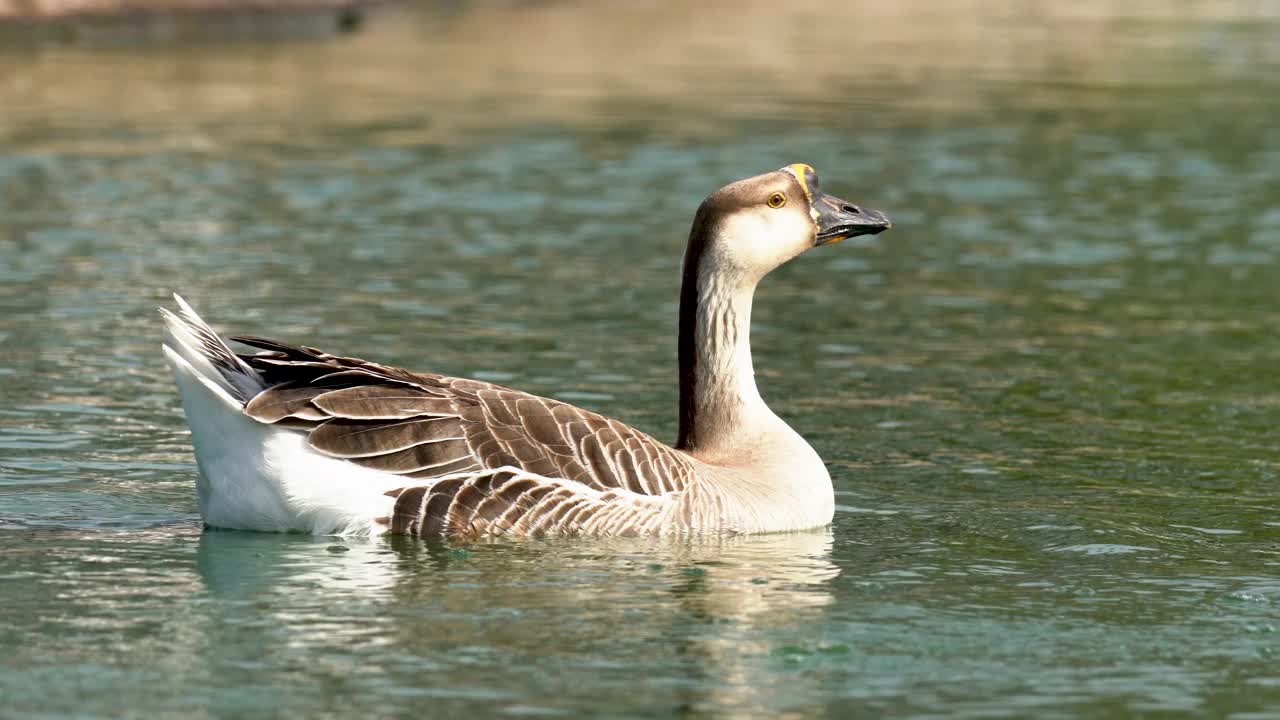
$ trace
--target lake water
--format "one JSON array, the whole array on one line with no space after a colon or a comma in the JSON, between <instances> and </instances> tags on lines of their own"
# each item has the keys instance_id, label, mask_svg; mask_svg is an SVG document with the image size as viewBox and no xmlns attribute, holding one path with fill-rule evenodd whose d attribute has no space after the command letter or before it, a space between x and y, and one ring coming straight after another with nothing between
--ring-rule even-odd
<instances>
[{"instance_id":1,"label":"lake water","mask_svg":"<svg viewBox=\"0 0 1280 720\"><path fill-rule=\"evenodd\" d=\"M500 716L731 717L1280 717L1280 43L1280 7L1266 2L1127 3L903 3L894 8L751 2L748 15L670 1L609 10L554 3L446 4L445 8L382 9L360 33L317 42L99 49L37 47L0 55L0 717ZM159 307L178 289L220 330L277 337L412 368L479 377L588 406L670 439L675 433L675 326L680 254L694 207L716 186L792 162L815 164L827 190L891 213L892 232L814 251L769 277L757 295L754 340L761 392L826 458L838 492L834 526L807 534L692 542L567 540L462 545L201 530L189 437L160 347Z\"/></svg>"}]
</instances>

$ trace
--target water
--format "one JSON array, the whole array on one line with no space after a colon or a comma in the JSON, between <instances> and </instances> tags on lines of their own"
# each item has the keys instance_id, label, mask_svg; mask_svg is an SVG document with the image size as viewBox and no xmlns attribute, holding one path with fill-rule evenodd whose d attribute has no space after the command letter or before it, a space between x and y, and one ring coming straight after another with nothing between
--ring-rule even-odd
<instances>
[{"instance_id":1,"label":"water","mask_svg":"<svg viewBox=\"0 0 1280 720\"><path fill-rule=\"evenodd\" d=\"M383 11L364 32L332 42L133 50L40 49L0 55L0 651L0 717L446 715L796 717L1192 716L1280 717L1280 524L1275 421L1280 415L1280 128L1280 11L1264 3L1184 3L1178 11L984 2L946 11L915 4L839 11L761 3L748 18L655 5L618 15L545 3ZM448 545L399 538L372 542L200 530L189 440L159 348L158 306L177 288L222 330L279 337L390 363L490 379L606 412L667 438L675 435L674 334L679 259L691 213L704 194L727 181L799 160L816 165L828 190L893 214L893 232L817 250L769 277L757 296L754 338L762 393L827 459L839 496L834 526L814 533L687 543L577 540Z\"/></svg>"}]
</instances>

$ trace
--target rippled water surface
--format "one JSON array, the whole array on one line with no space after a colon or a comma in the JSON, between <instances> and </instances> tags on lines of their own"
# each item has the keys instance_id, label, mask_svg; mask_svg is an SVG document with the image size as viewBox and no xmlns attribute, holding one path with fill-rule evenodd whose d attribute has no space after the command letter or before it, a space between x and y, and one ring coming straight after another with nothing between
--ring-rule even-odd
<instances>
[{"instance_id":1,"label":"rippled water surface","mask_svg":"<svg viewBox=\"0 0 1280 720\"><path fill-rule=\"evenodd\" d=\"M448 10L384 10L360 33L320 43L132 49L35 48L0 55L0 717L620 715L625 716L1280 716L1280 443L1280 51L1280 19L1260 3L1183 3L1178 13L979 2L944 11L907 2L896 10L751 3L749 15L657 3L623 12L549 3L451 5ZM159 346L158 306L179 289L220 329L282 338L381 361L492 380L585 405L669 438L675 433L674 332L680 252L695 205L721 183L798 160L816 165L828 190L888 211L898 223L889 234L814 251L771 276L757 297L753 340L762 393L826 458L839 495L834 526L814 533L691 543L577 540L455 545L201 531L189 438Z\"/></svg>"}]
</instances>

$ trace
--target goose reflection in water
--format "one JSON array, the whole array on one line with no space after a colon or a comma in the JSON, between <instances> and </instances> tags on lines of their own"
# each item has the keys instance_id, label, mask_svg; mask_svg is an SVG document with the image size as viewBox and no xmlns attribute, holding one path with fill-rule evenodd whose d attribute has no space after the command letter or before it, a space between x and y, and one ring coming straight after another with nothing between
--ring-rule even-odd
<instances>
[{"instance_id":1,"label":"goose reflection in water","mask_svg":"<svg viewBox=\"0 0 1280 720\"><path fill-rule=\"evenodd\" d=\"M393 685L408 693L497 702L495 687L513 687L492 674L549 675L538 682L553 682L559 668L588 668L610 687L615 676L670 675L672 662L681 667L683 680L670 689L673 707L768 705L770 653L796 631L818 620L833 598L830 586L841 572L831 559L833 533L823 530L804 533L677 540L650 538L588 540L500 541L459 546L401 536L336 543L333 539L219 531L205 532L199 539L198 570L211 602L226 609L221 634L239 634L242 642L273 654L337 647L351 664L376 668L380 678L358 681ZM631 683L616 692L642 695L653 690Z\"/></svg>"}]
</instances>

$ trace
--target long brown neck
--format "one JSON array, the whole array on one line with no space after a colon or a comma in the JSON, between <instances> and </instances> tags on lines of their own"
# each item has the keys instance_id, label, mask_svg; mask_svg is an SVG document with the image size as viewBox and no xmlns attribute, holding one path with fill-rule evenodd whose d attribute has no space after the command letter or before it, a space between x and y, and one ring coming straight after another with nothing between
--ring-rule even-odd
<instances>
[{"instance_id":1,"label":"long brown neck","mask_svg":"<svg viewBox=\"0 0 1280 720\"><path fill-rule=\"evenodd\" d=\"M742 442L764 417L773 417L760 398L754 379L749 334L755 280L714 266L708 251L709 239L699 236L699 223L695 222L685 257L680 299L679 358L679 430L676 447L685 451L716 453L731 450L735 441Z\"/></svg>"}]
</instances>

